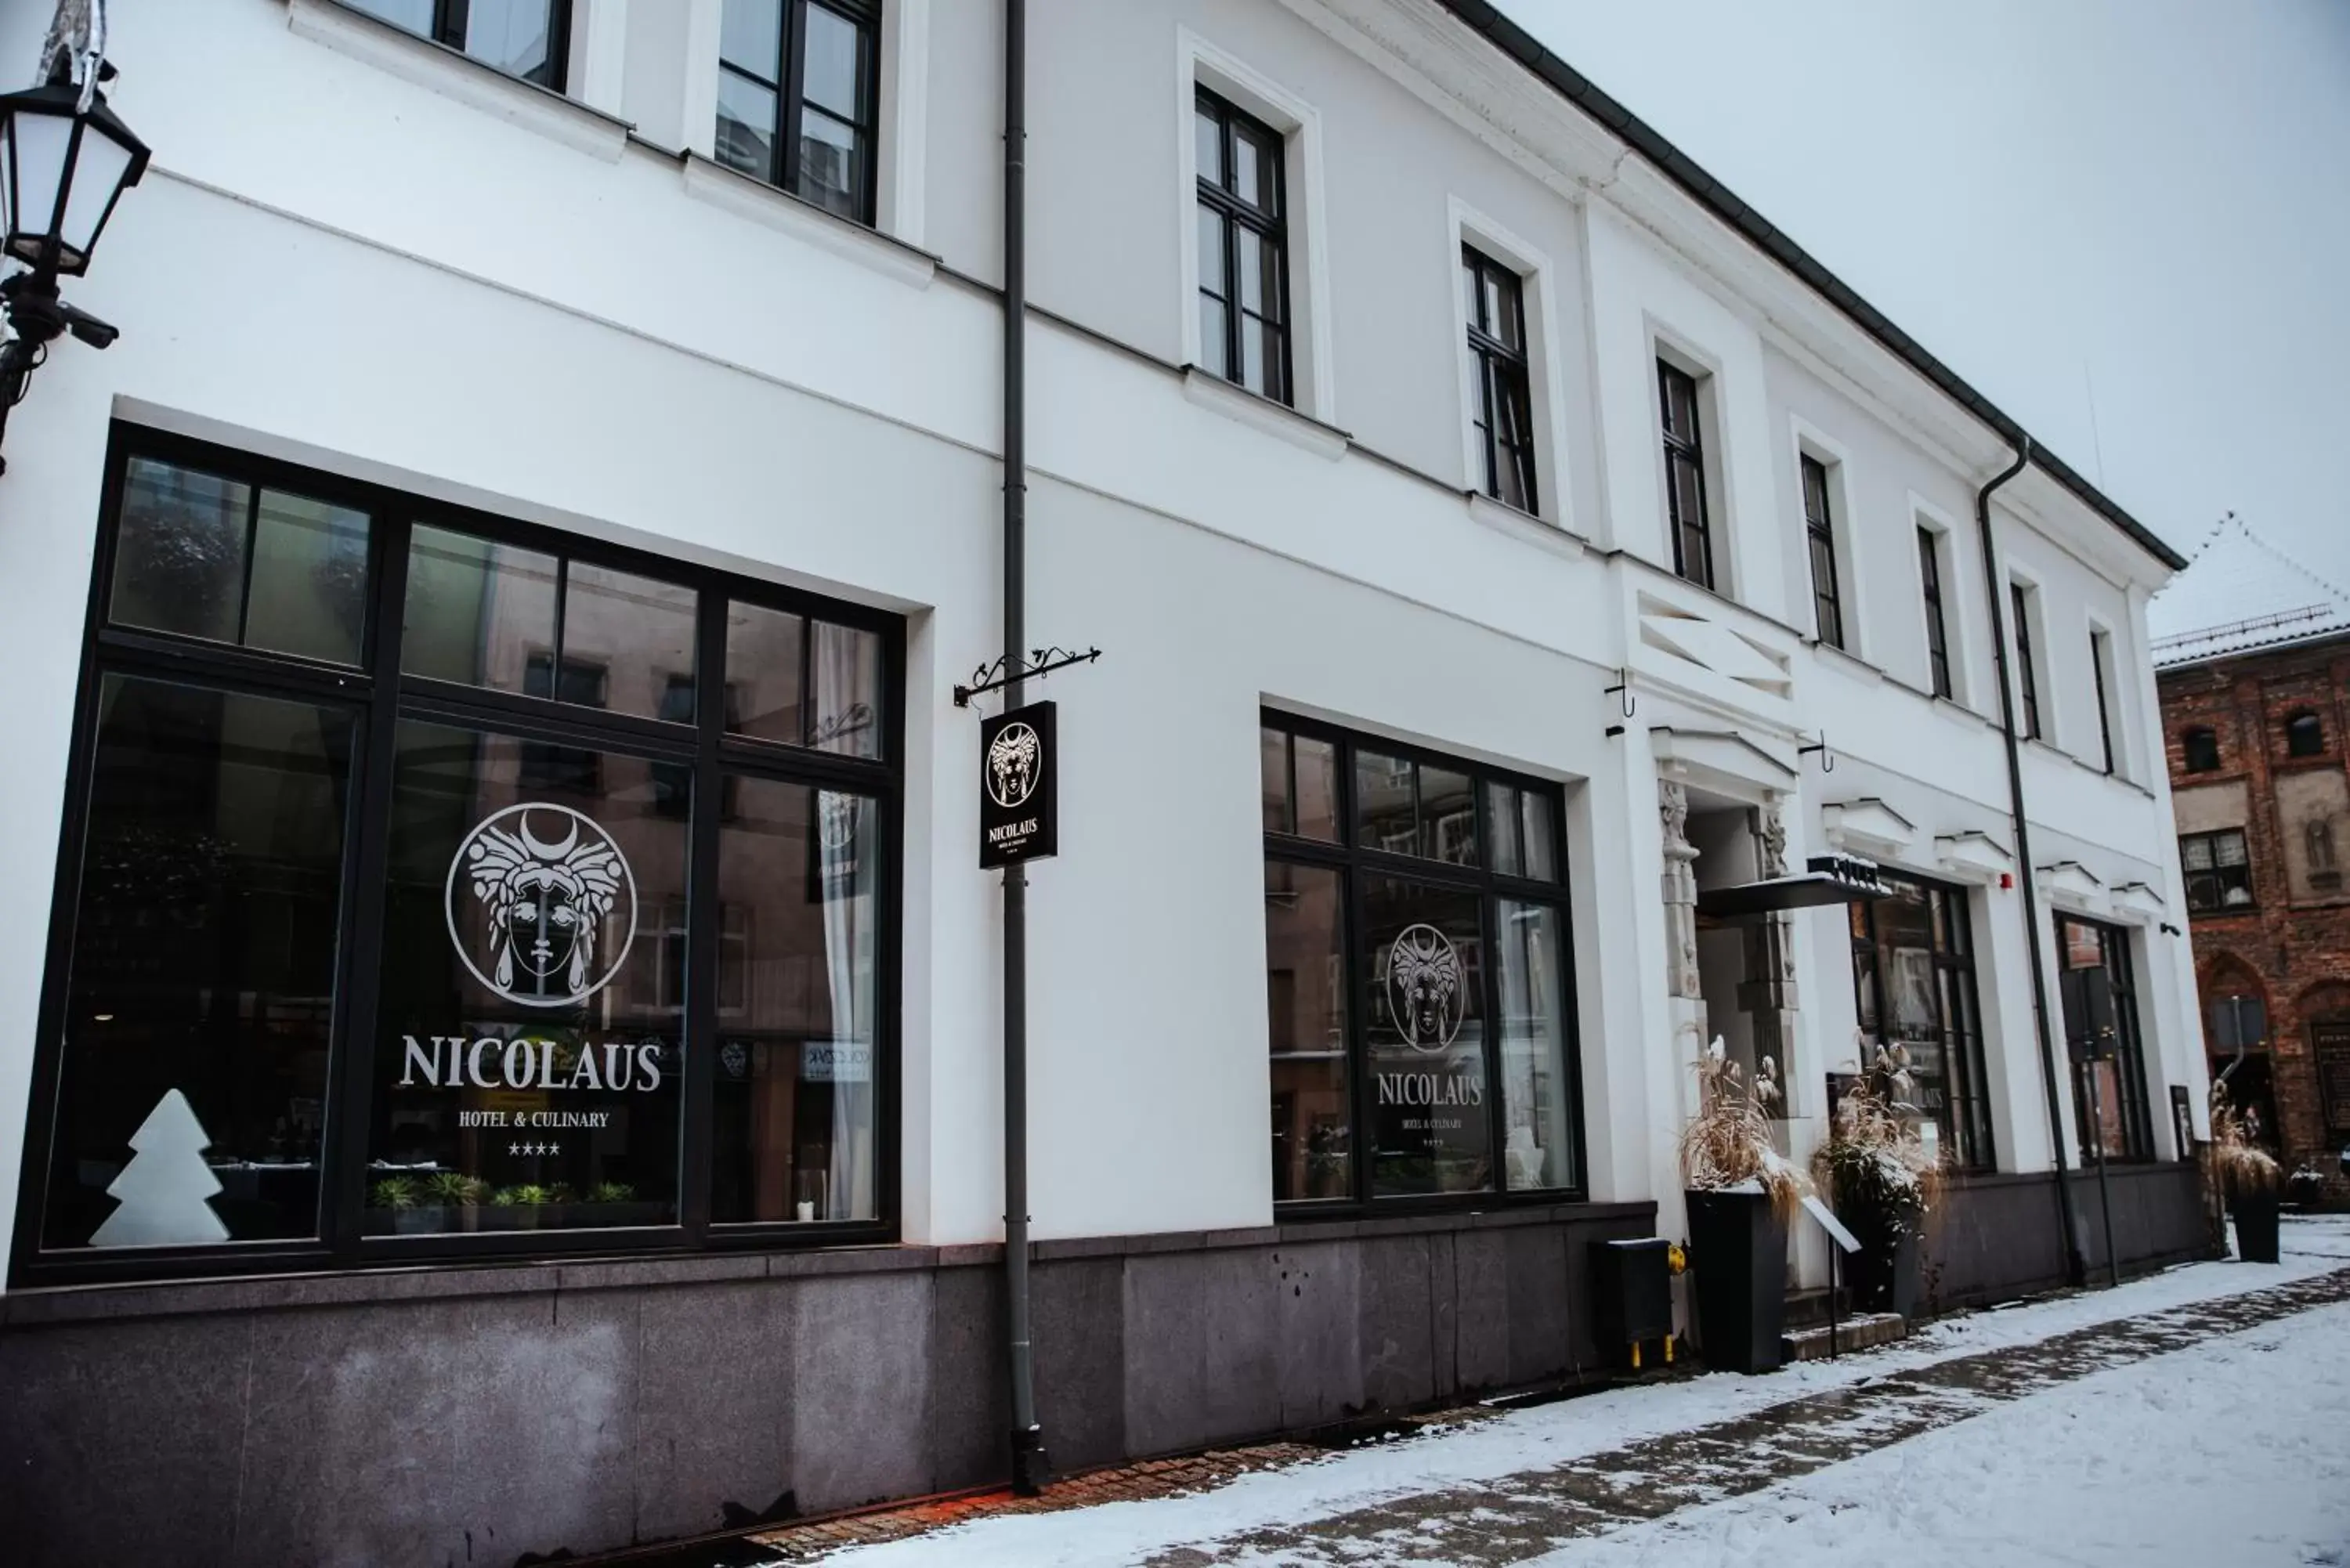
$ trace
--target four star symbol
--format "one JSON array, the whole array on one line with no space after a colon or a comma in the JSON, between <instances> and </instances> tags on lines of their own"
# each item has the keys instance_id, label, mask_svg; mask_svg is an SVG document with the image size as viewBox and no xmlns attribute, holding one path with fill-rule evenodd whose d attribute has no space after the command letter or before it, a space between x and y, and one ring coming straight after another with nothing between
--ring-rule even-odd
<instances>
[{"instance_id":1,"label":"four star symbol","mask_svg":"<svg viewBox=\"0 0 2350 1568\"><path fill-rule=\"evenodd\" d=\"M509 1145L509 1156L532 1157L560 1154L560 1142L515 1142Z\"/></svg>"}]
</instances>

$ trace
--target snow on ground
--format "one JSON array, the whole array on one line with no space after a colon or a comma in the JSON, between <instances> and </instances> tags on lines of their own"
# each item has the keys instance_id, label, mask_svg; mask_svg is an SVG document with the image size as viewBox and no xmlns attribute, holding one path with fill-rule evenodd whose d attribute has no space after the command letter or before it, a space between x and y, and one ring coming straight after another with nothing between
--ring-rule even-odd
<instances>
[{"instance_id":1,"label":"snow on ground","mask_svg":"<svg viewBox=\"0 0 2350 1568\"><path fill-rule=\"evenodd\" d=\"M2219 1262L2186 1266L2112 1289L1963 1316L1934 1324L1898 1346L1836 1361L1801 1364L1759 1378L1716 1373L1679 1383L1617 1389L1334 1456L1326 1460L1248 1476L1208 1493L1142 1502L1105 1504L1057 1513L999 1516L889 1544L852 1549L827 1560L842 1568L904 1568L943 1563L961 1568L1098 1568L1133 1563L1169 1547L1217 1541L1254 1529L1311 1521L1396 1498L1562 1464L1632 1442L1735 1417L1783 1401L1959 1356L2039 1341L2055 1334L2307 1278L2350 1263L2350 1220L2287 1218L2282 1264L2272 1267ZM1824 1472L1809 1485L1824 1488L1853 1468L1849 1463ZM2335 1421L2335 1449L2350 1451L2350 1422ZM2008 1415L2025 1421L2044 1401L2036 1396ZM2291 1334L2311 1314L2262 1332ZM2239 1561L2224 1554L2193 1561L2222 1565ZM2101 1513L2094 1498L2074 1505Z\"/></svg>"},{"instance_id":2,"label":"snow on ground","mask_svg":"<svg viewBox=\"0 0 2350 1568\"><path fill-rule=\"evenodd\" d=\"M2350 1564L2350 1303L2325 1306L2154 1359L2100 1373L1784 1484L1584 1542L1536 1560L1538 1568L1721 1568L1799 1563L1805 1568L2295 1568Z\"/></svg>"}]
</instances>

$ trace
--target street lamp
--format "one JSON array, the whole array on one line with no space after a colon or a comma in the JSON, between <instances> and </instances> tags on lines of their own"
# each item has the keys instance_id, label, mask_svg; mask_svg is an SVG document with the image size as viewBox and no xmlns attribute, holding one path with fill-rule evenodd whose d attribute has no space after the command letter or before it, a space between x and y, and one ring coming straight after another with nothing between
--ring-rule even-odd
<instances>
[{"instance_id":1,"label":"street lamp","mask_svg":"<svg viewBox=\"0 0 2350 1568\"><path fill-rule=\"evenodd\" d=\"M0 96L0 254L26 268L0 281L0 309L14 335L0 346L0 435L4 435L7 412L25 398L33 371L45 361L48 344L65 332L99 350L114 342L118 329L61 300L56 286L59 276L82 276L122 191L138 182L149 162L149 150L108 106L102 91L85 92L58 69L44 86ZM99 81L111 80L114 70L98 64Z\"/></svg>"}]
</instances>

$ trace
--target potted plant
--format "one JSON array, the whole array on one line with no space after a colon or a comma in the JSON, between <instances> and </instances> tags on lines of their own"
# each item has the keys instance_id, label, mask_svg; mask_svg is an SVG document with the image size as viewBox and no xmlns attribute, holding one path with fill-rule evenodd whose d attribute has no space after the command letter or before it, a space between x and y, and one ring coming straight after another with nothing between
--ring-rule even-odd
<instances>
[{"instance_id":1,"label":"potted plant","mask_svg":"<svg viewBox=\"0 0 2350 1568\"><path fill-rule=\"evenodd\" d=\"M2279 1262L2279 1190L2282 1170L2278 1161L2256 1143L2259 1129L2256 1111L2238 1112L2227 1099L2224 1085L2213 1085L2210 1102L2211 1137L2205 1150L2206 1179L2233 1220L2239 1258L2242 1262Z\"/></svg>"},{"instance_id":2,"label":"potted plant","mask_svg":"<svg viewBox=\"0 0 2350 1568\"><path fill-rule=\"evenodd\" d=\"M533 1230L539 1228L543 1210L556 1200L554 1191L547 1187L534 1182L496 1189L491 1199L492 1206L504 1211L496 1216L497 1229Z\"/></svg>"},{"instance_id":3,"label":"potted plant","mask_svg":"<svg viewBox=\"0 0 2350 1568\"><path fill-rule=\"evenodd\" d=\"M433 1210L420 1206L421 1189L415 1177L396 1175L377 1179L370 1187L369 1207L390 1211L395 1233L407 1234L430 1231L435 1229L438 1217Z\"/></svg>"},{"instance_id":4,"label":"potted plant","mask_svg":"<svg viewBox=\"0 0 2350 1568\"><path fill-rule=\"evenodd\" d=\"M488 1195L487 1185L478 1179L454 1171L439 1171L425 1179L424 1191L441 1212L441 1230L476 1230L480 1208Z\"/></svg>"},{"instance_id":5,"label":"potted plant","mask_svg":"<svg viewBox=\"0 0 2350 1568\"><path fill-rule=\"evenodd\" d=\"M1856 1307L1915 1316L1921 1298L1923 1223L1939 1189L1940 1168L1914 1127L1913 1084L1906 1048L1880 1046L1837 1106L1829 1137L1813 1157L1815 1180L1827 1189L1837 1215L1863 1246L1845 1264Z\"/></svg>"},{"instance_id":6,"label":"potted plant","mask_svg":"<svg viewBox=\"0 0 2350 1568\"><path fill-rule=\"evenodd\" d=\"M1779 1097L1775 1064L1764 1056L1750 1087L1718 1035L1695 1064L1700 1089L1700 1112L1683 1131L1679 1146L1701 1353L1712 1366L1749 1373L1770 1371L1781 1365L1789 1215L1803 1193L1801 1174L1774 1148L1763 1108Z\"/></svg>"},{"instance_id":7,"label":"potted plant","mask_svg":"<svg viewBox=\"0 0 2350 1568\"><path fill-rule=\"evenodd\" d=\"M2299 1208L2309 1209L2318 1207L2324 1199L2324 1176L2314 1164L2304 1162L2293 1171L2285 1182L2285 1199Z\"/></svg>"}]
</instances>

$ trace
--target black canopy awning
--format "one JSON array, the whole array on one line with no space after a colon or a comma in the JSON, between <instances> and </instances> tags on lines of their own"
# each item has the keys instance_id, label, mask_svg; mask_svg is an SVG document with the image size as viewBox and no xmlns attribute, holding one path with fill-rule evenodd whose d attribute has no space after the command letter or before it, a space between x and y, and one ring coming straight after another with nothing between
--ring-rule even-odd
<instances>
[{"instance_id":1,"label":"black canopy awning","mask_svg":"<svg viewBox=\"0 0 2350 1568\"><path fill-rule=\"evenodd\" d=\"M1803 909L1868 900L1889 895L1893 891L1877 877L1875 863L1846 856L1833 855L1812 857L1806 872L1699 892L1696 908L1699 917L1715 924L1742 924L1757 922L1775 914Z\"/></svg>"}]
</instances>

